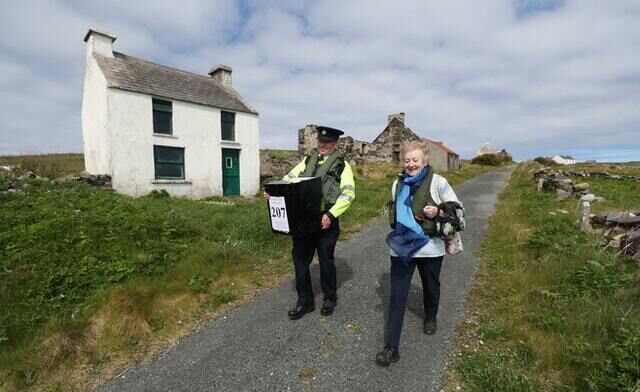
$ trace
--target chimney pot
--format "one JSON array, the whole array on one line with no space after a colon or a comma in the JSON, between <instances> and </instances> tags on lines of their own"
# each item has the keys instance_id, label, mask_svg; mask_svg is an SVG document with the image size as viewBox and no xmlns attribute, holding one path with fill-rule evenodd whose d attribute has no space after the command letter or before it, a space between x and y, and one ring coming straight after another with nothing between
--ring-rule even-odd
<instances>
[{"instance_id":1,"label":"chimney pot","mask_svg":"<svg viewBox=\"0 0 640 392\"><path fill-rule=\"evenodd\" d=\"M390 123L394 118L398 118L404 125L405 119L405 114L404 112L400 112L400 113L388 115L388 123Z\"/></svg>"}]
</instances>

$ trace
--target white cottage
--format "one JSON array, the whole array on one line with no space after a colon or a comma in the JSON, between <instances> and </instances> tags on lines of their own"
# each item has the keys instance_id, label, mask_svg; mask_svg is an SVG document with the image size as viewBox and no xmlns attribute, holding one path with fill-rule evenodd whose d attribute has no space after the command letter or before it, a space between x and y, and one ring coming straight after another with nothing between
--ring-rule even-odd
<instances>
[{"instance_id":1,"label":"white cottage","mask_svg":"<svg viewBox=\"0 0 640 392\"><path fill-rule=\"evenodd\" d=\"M83 93L82 114L85 166L89 173L111 175L114 191L133 196L142 196L154 190L166 189L171 195L199 198L215 195L255 195L259 188L259 130L258 113L232 87L231 68L223 65L215 66L206 77L154 63L113 51L112 46L116 36L90 28L84 39L86 43L86 66Z\"/></svg>"},{"instance_id":2,"label":"white cottage","mask_svg":"<svg viewBox=\"0 0 640 392\"><path fill-rule=\"evenodd\" d=\"M577 162L574 160L576 159L571 156L567 155L557 155L551 158L551 159L558 164L569 165L573 165Z\"/></svg>"}]
</instances>

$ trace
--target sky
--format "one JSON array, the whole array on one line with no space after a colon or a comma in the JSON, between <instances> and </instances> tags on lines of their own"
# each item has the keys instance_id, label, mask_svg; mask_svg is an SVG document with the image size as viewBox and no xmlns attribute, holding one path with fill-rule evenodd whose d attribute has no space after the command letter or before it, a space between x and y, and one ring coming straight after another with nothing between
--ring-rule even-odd
<instances>
[{"instance_id":1,"label":"sky","mask_svg":"<svg viewBox=\"0 0 640 392\"><path fill-rule=\"evenodd\" d=\"M516 160L560 154L572 155L579 160L621 161L640 160L640 0L437 0L341 0L188 0L176 1L87 0L78 1L26 0L0 2L0 155L15 154L82 152L81 110L85 60L84 36L90 27L116 34L115 51L204 75L219 63L233 67L233 87L260 112L261 148L297 148L297 130L310 123L338 127L357 140L371 141L386 127L388 114L406 112L406 124L419 136L443 142L464 158L471 158L483 143L511 152Z\"/></svg>"}]
</instances>

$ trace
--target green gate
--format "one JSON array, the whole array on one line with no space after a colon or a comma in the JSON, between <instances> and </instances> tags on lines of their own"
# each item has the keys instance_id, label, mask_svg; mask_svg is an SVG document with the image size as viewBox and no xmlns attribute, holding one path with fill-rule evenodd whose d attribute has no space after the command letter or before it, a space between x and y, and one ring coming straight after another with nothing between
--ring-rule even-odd
<instances>
[{"instance_id":1,"label":"green gate","mask_svg":"<svg viewBox=\"0 0 640 392\"><path fill-rule=\"evenodd\" d=\"M223 195L228 196L240 196L240 178L239 155L239 150L235 149L226 149L222 148L222 163L223 185Z\"/></svg>"}]
</instances>

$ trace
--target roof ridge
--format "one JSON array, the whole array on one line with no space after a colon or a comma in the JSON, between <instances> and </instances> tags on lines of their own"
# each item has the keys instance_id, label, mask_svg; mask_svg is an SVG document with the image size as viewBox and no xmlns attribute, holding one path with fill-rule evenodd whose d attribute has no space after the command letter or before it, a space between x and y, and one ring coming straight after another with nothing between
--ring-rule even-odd
<instances>
[{"instance_id":1,"label":"roof ridge","mask_svg":"<svg viewBox=\"0 0 640 392\"><path fill-rule=\"evenodd\" d=\"M121 52L113 51L115 57L116 54L122 56L138 61L165 68L170 70L195 76L200 77L213 82L221 86L222 87L226 87L217 80L209 76L177 68L143 59L138 57L126 54Z\"/></svg>"}]
</instances>

